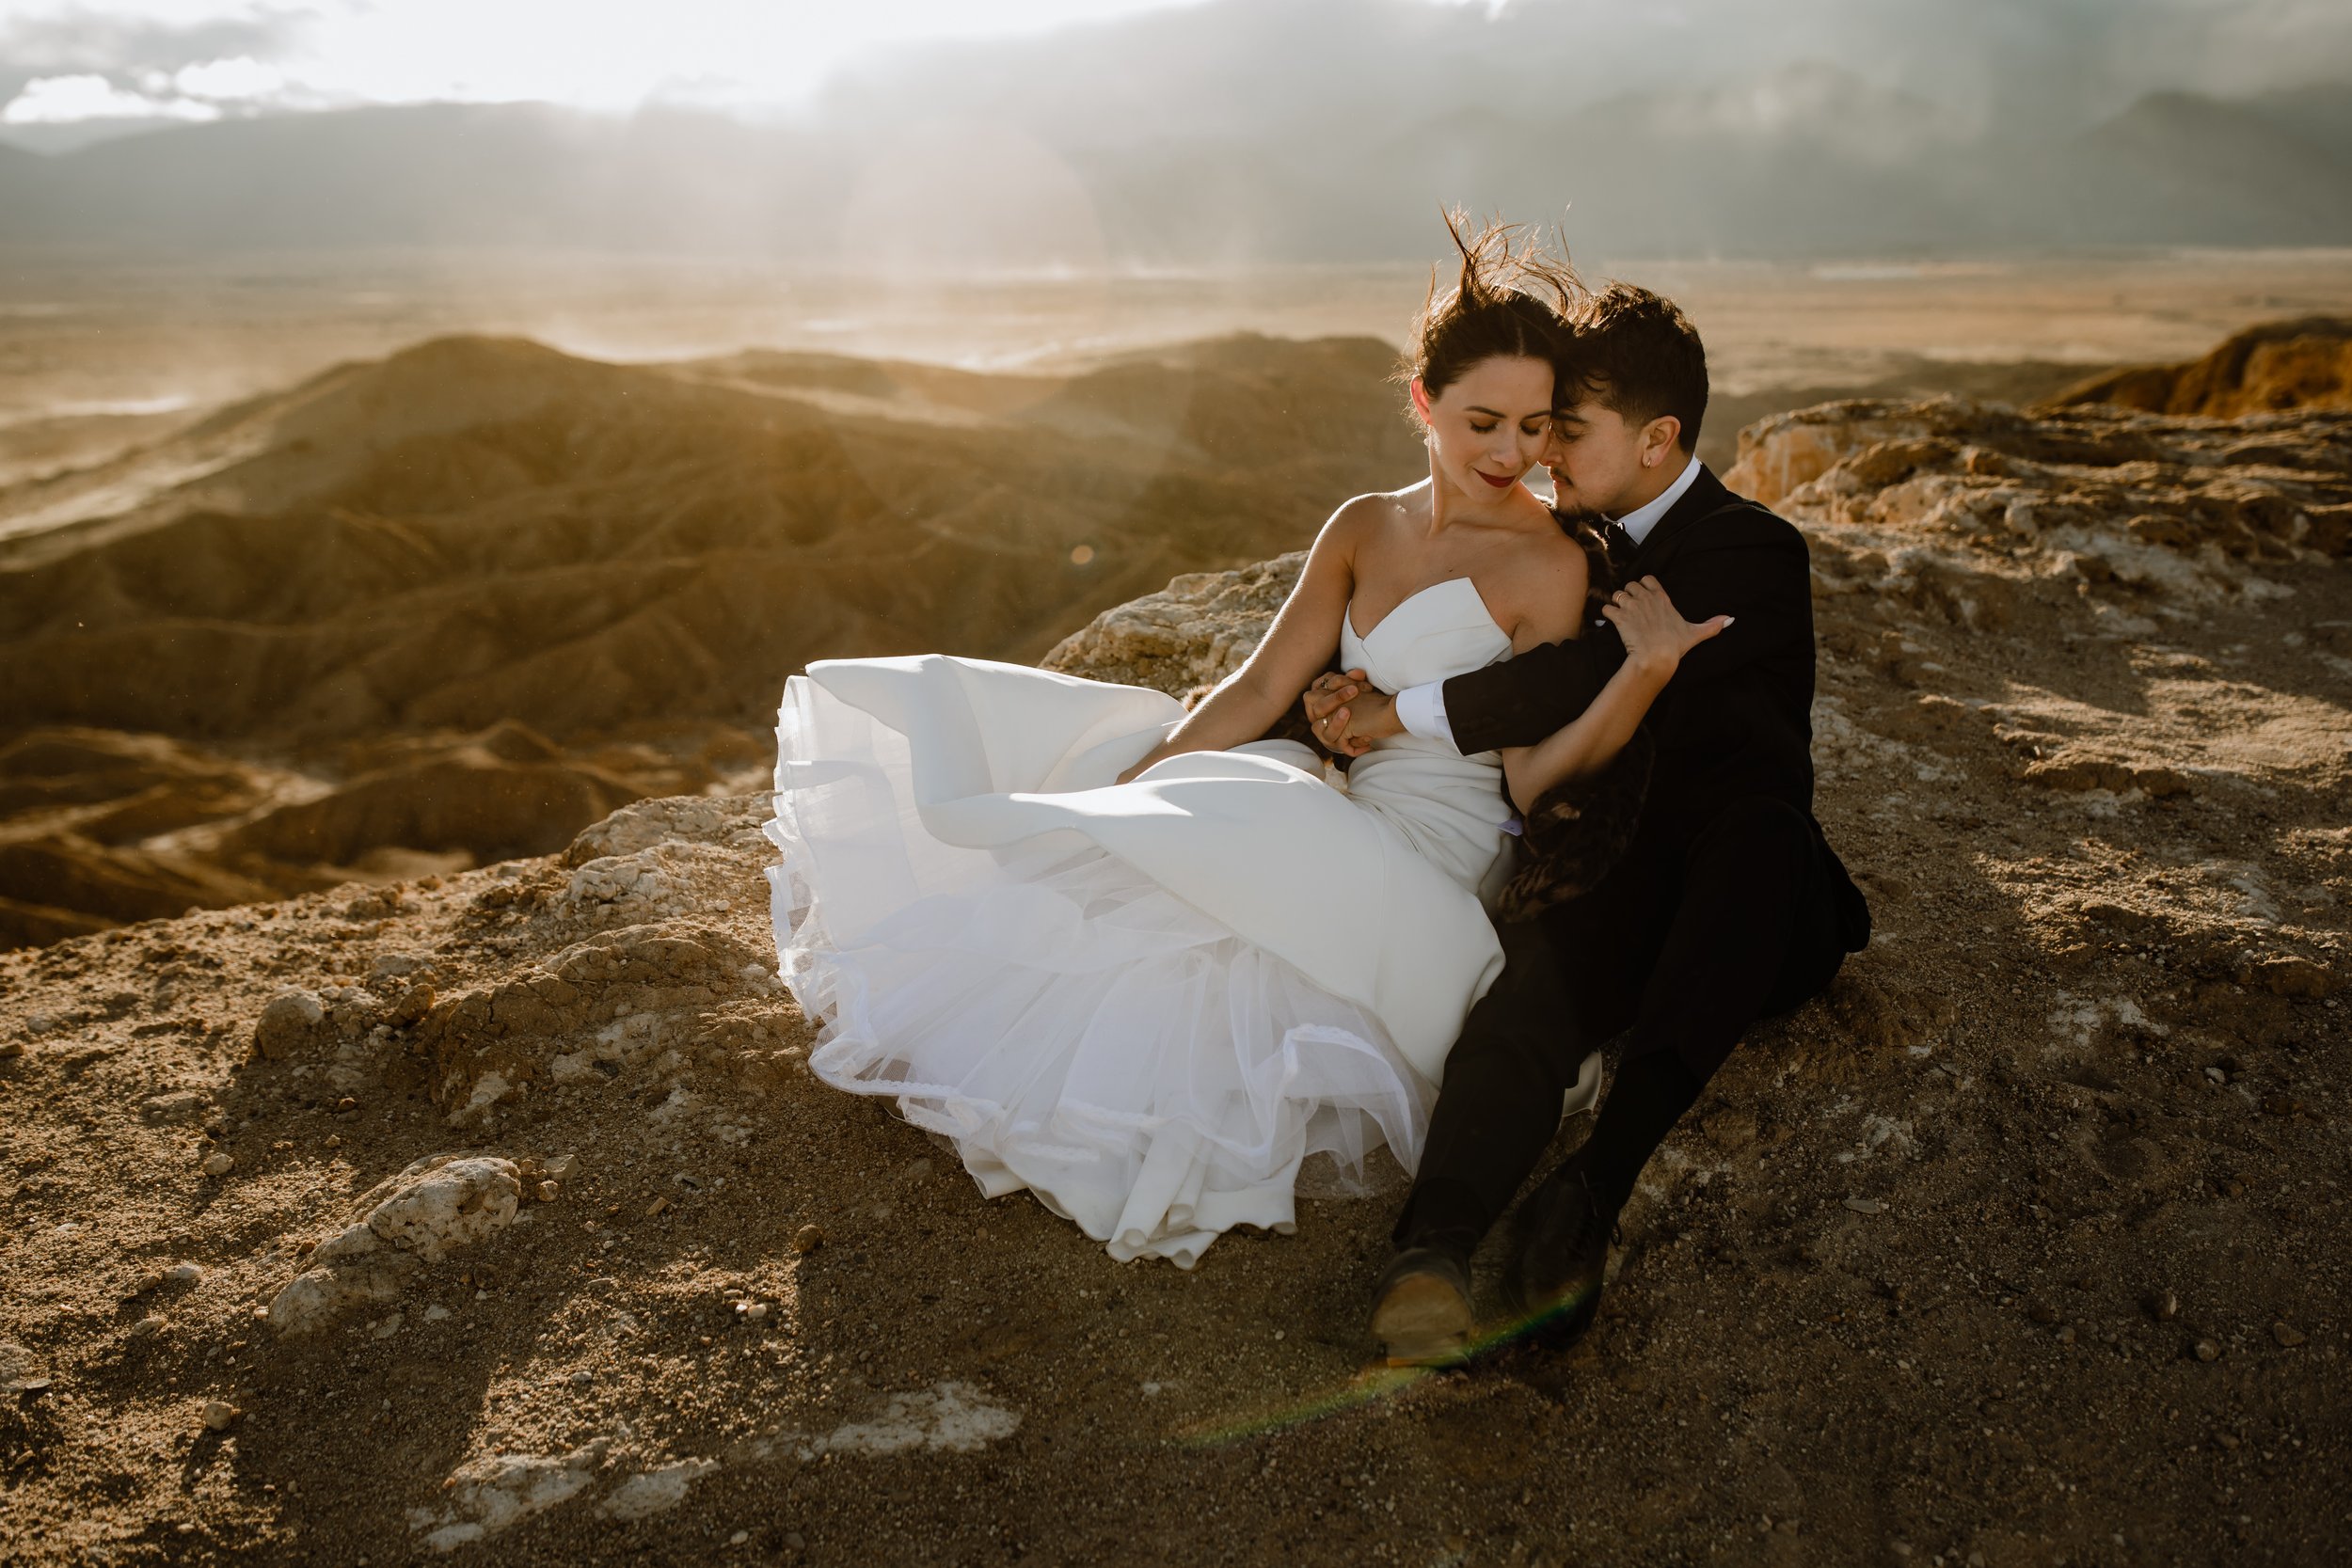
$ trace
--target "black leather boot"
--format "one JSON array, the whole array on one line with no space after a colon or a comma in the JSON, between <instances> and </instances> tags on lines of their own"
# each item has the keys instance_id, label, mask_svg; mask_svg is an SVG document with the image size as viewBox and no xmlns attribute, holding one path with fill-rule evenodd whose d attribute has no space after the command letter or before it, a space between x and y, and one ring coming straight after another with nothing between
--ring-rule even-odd
<instances>
[{"instance_id":1,"label":"black leather boot","mask_svg":"<svg viewBox=\"0 0 2352 1568\"><path fill-rule=\"evenodd\" d=\"M1572 1159L1556 1169L1514 1211L1511 1254L1504 1282L1522 1332L1545 1344L1565 1348L1582 1337L1596 1316L1617 1212L1594 1192L1581 1163Z\"/></svg>"}]
</instances>

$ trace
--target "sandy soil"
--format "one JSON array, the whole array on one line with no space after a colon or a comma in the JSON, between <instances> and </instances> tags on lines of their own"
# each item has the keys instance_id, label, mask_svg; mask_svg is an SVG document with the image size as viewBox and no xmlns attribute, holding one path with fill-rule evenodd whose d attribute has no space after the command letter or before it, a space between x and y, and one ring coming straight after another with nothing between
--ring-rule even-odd
<instances>
[{"instance_id":1,"label":"sandy soil","mask_svg":"<svg viewBox=\"0 0 2352 1568\"><path fill-rule=\"evenodd\" d=\"M2115 1563L2328 1560L2352 1551L2344 985L2352 934L2352 589L2335 526L2352 501L2352 425L2344 415L2221 423L1858 404L1767 423L1749 441L1740 480L1804 523L1816 546L1822 819L1873 894L1881 932L1824 1001L1756 1032L1647 1175L1592 1339L1566 1357L1505 1347L1469 1373L1399 1377L1371 1370L1362 1294L1380 1264L1391 1198L1311 1200L1294 1236L1231 1235L1192 1272L1119 1264L1023 1196L989 1203L922 1134L805 1076L806 1022L773 980L756 799L632 805L554 858L186 916L0 957L0 1117L10 1129L0 1204L0 1556L29 1562L367 1561L1177 1561ZM1206 626L1249 610L1264 575L1186 586Z\"/></svg>"}]
</instances>

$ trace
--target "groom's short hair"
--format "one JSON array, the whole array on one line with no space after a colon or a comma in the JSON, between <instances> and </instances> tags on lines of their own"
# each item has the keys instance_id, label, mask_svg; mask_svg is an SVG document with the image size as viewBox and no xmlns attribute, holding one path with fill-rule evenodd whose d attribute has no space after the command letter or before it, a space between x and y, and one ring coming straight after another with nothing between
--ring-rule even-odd
<instances>
[{"instance_id":1,"label":"groom's short hair","mask_svg":"<svg viewBox=\"0 0 2352 1568\"><path fill-rule=\"evenodd\" d=\"M1638 425L1666 415L1679 420L1678 445L1686 451L1694 451L1709 391L1704 348L1695 327L1673 301L1635 285L1616 281L1579 298L1566 314L1565 335L1556 363L1557 401L1565 407L1589 397Z\"/></svg>"}]
</instances>

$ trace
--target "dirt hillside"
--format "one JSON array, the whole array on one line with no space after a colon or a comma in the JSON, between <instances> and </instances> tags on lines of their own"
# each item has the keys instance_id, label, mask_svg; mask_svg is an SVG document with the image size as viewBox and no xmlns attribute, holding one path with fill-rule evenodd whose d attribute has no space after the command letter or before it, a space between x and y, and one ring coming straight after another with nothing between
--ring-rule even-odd
<instances>
[{"instance_id":1,"label":"dirt hillside","mask_svg":"<svg viewBox=\"0 0 2352 1568\"><path fill-rule=\"evenodd\" d=\"M553 855L151 922L0 956L0 1117L10 1129L0 1202L0 1559L30 1562L1063 1561L2021 1563L2316 1562L2352 1554L2352 1222L2344 989L2352 958L2352 415L2304 412L2232 421L1936 404L1835 404L1753 428L1732 479L1805 526L1817 567L1822 819L1874 896L1880 933L1826 1000L1756 1033L1647 1175L1593 1338L1565 1358L1505 1349L1468 1374L1373 1374L1361 1318L1394 1197L1308 1201L1295 1235L1227 1237L1192 1272L1120 1264L1025 1196L983 1201L946 1149L804 1073L808 1026L774 978L757 797L637 802ZM1053 662L1182 689L1240 656L1296 566L1188 577L1088 625Z\"/></svg>"},{"instance_id":2,"label":"dirt hillside","mask_svg":"<svg viewBox=\"0 0 2352 1568\"><path fill-rule=\"evenodd\" d=\"M0 947L162 914L550 850L623 800L755 781L782 680L814 657L925 650L1032 660L1075 624L1184 570L1232 565L1308 539L1338 499L1409 475L1418 457L1379 342L1234 338L1103 359L1064 375L981 375L888 362L758 352L660 367L604 365L516 339L441 339L232 407L124 456L0 488Z\"/></svg>"}]
</instances>

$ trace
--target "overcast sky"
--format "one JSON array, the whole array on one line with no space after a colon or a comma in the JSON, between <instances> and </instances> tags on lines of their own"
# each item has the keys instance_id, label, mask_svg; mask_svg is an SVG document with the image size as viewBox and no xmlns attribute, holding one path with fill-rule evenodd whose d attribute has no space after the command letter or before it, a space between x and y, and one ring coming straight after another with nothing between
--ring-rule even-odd
<instances>
[{"instance_id":1,"label":"overcast sky","mask_svg":"<svg viewBox=\"0 0 2352 1568\"><path fill-rule=\"evenodd\" d=\"M998 39L1209 3L1205 0L0 0L0 121L24 126L127 116L204 119L243 113L380 103L537 100L607 111L661 103L739 111L788 110L843 66L959 39ZM2229 95L2344 76L2352 68L2352 0L1362 0L1392 25L1397 11L1449 5L1462 22L1549 11L1567 26L1536 30L1611 76L1648 64L1717 75L1817 57L1953 103L1997 105L2004 84L2029 83L2032 101L2103 115L2140 92L2174 87ZM1287 6L1323 21L1312 0L1224 0L1236 40L1265 37L1266 13ZM1270 63L1315 71L1313 32L1295 60ZM1534 37L1523 26L1496 36Z\"/></svg>"},{"instance_id":2,"label":"overcast sky","mask_svg":"<svg viewBox=\"0 0 2352 1568\"><path fill-rule=\"evenodd\" d=\"M0 0L0 117L18 123L125 114L204 119L254 107L321 107L367 103L539 100L597 109L628 109L652 100L740 108L790 104L859 53L914 42L1045 31L1067 24L1172 8L1174 0Z\"/></svg>"}]
</instances>

